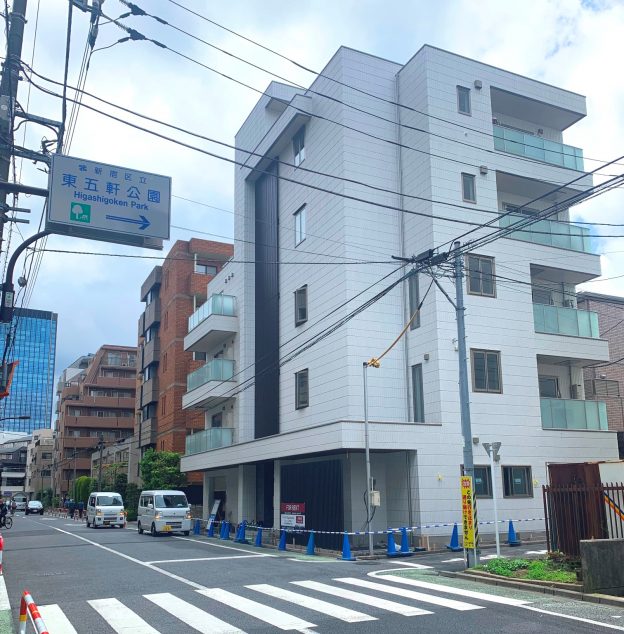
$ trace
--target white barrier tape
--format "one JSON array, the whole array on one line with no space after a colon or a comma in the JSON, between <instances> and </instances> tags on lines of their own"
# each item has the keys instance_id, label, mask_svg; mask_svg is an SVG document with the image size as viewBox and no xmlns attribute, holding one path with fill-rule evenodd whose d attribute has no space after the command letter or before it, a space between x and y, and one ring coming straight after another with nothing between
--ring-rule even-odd
<instances>
[{"instance_id":1,"label":"white barrier tape","mask_svg":"<svg viewBox=\"0 0 624 634\"><path fill-rule=\"evenodd\" d=\"M264 527L251 524L245 524L246 528L281 533L282 530L289 534L305 534L312 533L320 535L348 535L352 536L381 535L401 532L405 529L409 533L418 530L437 528L452 528L457 524L459 529L461 526L461 522L449 522L451 523L429 524L418 526L389 528L385 530L369 531L328 531L308 529L272 528ZM514 523L540 521L545 521L545 518L525 518L521 519L506 519L497 521L500 524L506 524L510 521ZM494 525L495 521L480 521L477 525ZM207 525L207 521L196 517L203 523ZM215 527L223 522L213 522ZM233 526L237 525L229 523Z\"/></svg>"}]
</instances>

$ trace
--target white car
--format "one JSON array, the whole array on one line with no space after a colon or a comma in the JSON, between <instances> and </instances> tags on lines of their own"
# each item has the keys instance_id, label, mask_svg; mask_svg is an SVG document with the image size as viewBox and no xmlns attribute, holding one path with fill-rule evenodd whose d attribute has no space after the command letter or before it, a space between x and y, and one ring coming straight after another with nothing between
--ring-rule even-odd
<instances>
[{"instance_id":1,"label":"white car","mask_svg":"<svg viewBox=\"0 0 624 634\"><path fill-rule=\"evenodd\" d=\"M86 510L86 524L87 528L91 526L94 528L105 526L124 528L126 519L123 501L121 495L116 492L92 492L89 497Z\"/></svg>"},{"instance_id":2,"label":"white car","mask_svg":"<svg viewBox=\"0 0 624 634\"><path fill-rule=\"evenodd\" d=\"M25 511L26 515L32 514L36 514L43 515L44 511L43 506L41 502L36 500L28 501Z\"/></svg>"}]
</instances>

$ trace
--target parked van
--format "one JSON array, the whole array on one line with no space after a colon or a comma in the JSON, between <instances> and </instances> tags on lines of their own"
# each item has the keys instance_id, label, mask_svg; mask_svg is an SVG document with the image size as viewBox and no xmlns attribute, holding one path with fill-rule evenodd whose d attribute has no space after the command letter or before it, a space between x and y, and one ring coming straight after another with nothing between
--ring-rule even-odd
<instances>
[{"instance_id":1,"label":"parked van","mask_svg":"<svg viewBox=\"0 0 624 634\"><path fill-rule=\"evenodd\" d=\"M187 499L183 491L165 490L142 491L139 501L137 515L137 529L140 534L147 530L154 536L160 533L181 532L185 535L189 535L191 527L191 513Z\"/></svg>"},{"instance_id":2,"label":"parked van","mask_svg":"<svg viewBox=\"0 0 624 634\"><path fill-rule=\"evenodd\" d=\"M12 496L17 505L16 508L17 511L25 511L28 499L26 495L22 493L18 493Z\"/></svg>"},{"instance_id":3,"label":"parked van","mask_svg":"<svg viewBox=\"0 0 624 634\"><path fill-rule=\"evenodd\" d=\"M96 528L102 526L117 526L123 529L126 519L122 497L118 492L92 492L89 497L87 504L86 526Z\"/></svg>"}]
</instances>

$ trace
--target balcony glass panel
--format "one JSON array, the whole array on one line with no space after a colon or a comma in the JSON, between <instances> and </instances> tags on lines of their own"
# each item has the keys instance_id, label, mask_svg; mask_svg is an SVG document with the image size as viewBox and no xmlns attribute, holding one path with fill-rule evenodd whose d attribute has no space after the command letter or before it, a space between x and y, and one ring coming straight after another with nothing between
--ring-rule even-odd
<instances>
[{"instance_id":1,"label":"balcony glass panel","mask_svg":"<svg viewBox=\"0 0 624 634\"><path fill-rule=\"evenodd\" d=\"M226 359L214 359L187 376L187 391L190 391L211 381L228 381L232 380L234 372L234 361Z\"/></svg>"},{"instance_id":2,"label":"balcony glass panel","mask_svg":"<svg viewBox=\"0 0 624 634\"><path fill-rule=\"evenodd\" d=\"M540 398L542 425L543 429L599 430L604 431L608 430L606 403L602 401L594 401L563 399Z\"/></svg>"},{"instance_id":3,"label":"balcony glass panel","mask_svg":"<svg viewBox=\"0 0 624 634\"><path fill-rule=\"evenodd\" d=\"M235 297L221 294L217 294L209 297L207 301L201 306L189 317L188 328L189 332L210 316L214 315L235 316Z\"/></svg>"},{"instance_id":4,"label":"balcony glass panel","mask_svg":"<svg viewBox=\"0 0 624 634\"><path fill-rule=\"evenodd\" d=\"M222 447L226 447L233 444L233 428L211 428L186 436L186 449L185 454L190 455Z\"/></svg>"},{"instance_id":5,"label":"balcony glass panel","mask_svg":"<svg viewBox=\"0 0 624 634\"><path fill-rule=\"evenodd\" d=\"M560 143L517 130L493 124L494 148L501 151L580 171L584 171L584 166L582 149Z\"/></svg>"},{"instance_id":6,"label":"balcony glass panel","mask_svg":"<svg viewBox=\"0 0 624 634\"><path fill-rule=\"evenodd\" d=\"M594 253L589 229L568 223L545 219L535 222L524 230L517 230L505 236L514 239L588 253ZM500 218L499 223L500 228L507 228L522 220L527 220L528 216L509 214Z\"/></svg>"},{"instance_id":7,"label":"balcony glass panel","mask_svg":"<svg viewBox=\"0 0 624 634\"><path fill-rule=\"evenodd\" d=\"M598 316L596 312L578 310L571 308L561 307L543 304L533 304L534 320L535 331L543 333L593 338L599 338Z\"/></svg>"}]
</instances>

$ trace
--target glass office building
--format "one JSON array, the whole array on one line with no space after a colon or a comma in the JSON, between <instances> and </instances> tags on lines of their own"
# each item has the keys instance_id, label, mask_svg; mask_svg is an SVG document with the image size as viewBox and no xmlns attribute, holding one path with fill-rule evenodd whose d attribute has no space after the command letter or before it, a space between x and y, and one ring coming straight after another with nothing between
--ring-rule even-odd
<instances>
[{"instance_id":1,"label":"glass office building","mask_svg":"<svg viewBox=\"0 0 624 634\"><path fill-rule=\"evenodd\" d=\"M34 429L51 428L54 387L54 377L57 325L57 314L47 311L22 308L16 308L14 318L11 326L14 330L13 342L6 357L7 362L19 361L14 374L9 396L0 400L0 430L31 433ZM8 324L0 324L0 351L4 359ZM17 420L18 416L30 416L30 420Z\"/></svg>"}]
</instances>

